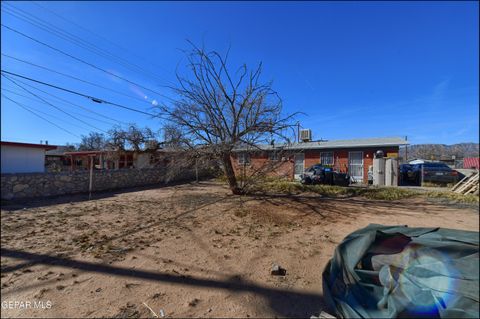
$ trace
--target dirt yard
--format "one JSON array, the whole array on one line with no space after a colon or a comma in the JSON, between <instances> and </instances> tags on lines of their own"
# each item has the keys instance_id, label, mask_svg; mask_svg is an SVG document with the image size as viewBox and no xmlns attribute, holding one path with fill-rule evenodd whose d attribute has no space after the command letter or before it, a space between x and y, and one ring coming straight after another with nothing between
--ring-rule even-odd
<instances>
[{"instance_id":1,"label":"dirt yard","mask_svg":"<svg viewBox=\"0 0 480 319\"><path fill-rule=\"evenodd\" d=\"M359 197L338 199L323 198L313 194L289 196L232 196L226 187L214 182L94 195L94 200L86 201L84 195L39 201L21 205L3 205L1 212L1 283L2 317L154 317L151 310L161 317L309 317L323 310L321 274L335 247L347 234L371 223L478 230L479 218L478 209L448 205L419 198L391 201L367 200ZM287 270L286 277L273 276L269 273L273 263L277 263Z\"/></svg>"}]
</instances>

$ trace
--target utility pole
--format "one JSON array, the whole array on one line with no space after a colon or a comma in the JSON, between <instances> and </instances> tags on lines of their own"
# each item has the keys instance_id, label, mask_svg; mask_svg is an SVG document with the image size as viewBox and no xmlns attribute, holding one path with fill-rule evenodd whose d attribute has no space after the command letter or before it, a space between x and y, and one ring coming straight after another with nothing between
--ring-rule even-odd
<instances>
[{"instance_id":1,"label":"utility pole","mask_svg":"<svg viewBox=\"0 0 480 319\"><path fill-rule=\"evenodd\" d=\"M300 123L301 122L297 121L297 143L300 143Z\"/></svg>"},{"instance_id":2,"label":"utility pole","mask_svg":"<svg viewBox=\"0 0 480 319\"><path fill-rule=\"evenodd\" d=\"M91 200L91 195L93 183L93 170L95 155L91 155L89 156L90 160L90 168L89 185L89 200Z\"/></svg>"},{"instance_id":3,"label":"utility pole","mask_svg":"<svg viewBox=\"0 0 480 319\"><path fill-rule=\"evenodd\" d=\"M408 153L407 148L408 150L408 144L406 144L405 147L405 163L408 163ZM405 141L409 140L408 139L407 135L406 137L405 135Z\"/></svg>"},{"instance_id":4,"label":"utility pole","mask_svg":"<svg viewBox=\"0 0 480 319\"><path fill-rule=\"evenodd\" d=\"M196 183L200 182L199 181L198 170L198 156L195 156L195 169Z\"/></svg>"}]
</instances>

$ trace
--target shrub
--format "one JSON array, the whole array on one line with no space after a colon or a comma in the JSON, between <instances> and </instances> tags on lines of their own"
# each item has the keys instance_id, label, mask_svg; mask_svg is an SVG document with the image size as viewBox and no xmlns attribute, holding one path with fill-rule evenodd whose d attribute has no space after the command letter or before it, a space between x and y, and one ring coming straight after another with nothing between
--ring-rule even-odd
<instances>
[{"instance_id":1,"label":"shrub","mask_svg":"<svg viewBox=\"0 0 480 319\"><path fill-rule=\"evenodd\" d=\"M454 202L463 203L479 203L479 199L478 195L468 194L465 195L452 192L449 192L430 191L425 193L426 198L440 198L449 200Z\"/></svg>"},{"instance_id":2,"label":"shrub","mask_svg":"<svg viewBox=\"0 0 480 319\"><path fill-rule=\"evenodd\" d=\"M305 192L311 192L326 197L345 197L360 196L368 199L377 200L397 200L419 196L430 198L442 198L450 201L462 203L479 203L479 197L476 195L465 195L444 191L423 191L393 187L382 187L376 188L346 187L330 185L305 185L282 178L276 177L265 177L254 180L248 180L249 184L246 189L247 193L282 194L290 195L295 194L299 194ZM223 179L218 178L218 180L223 181Z\"/></svg>"},{"instance_id":3,"label":"shrub","mask_svg":"<svg viewBox=\"0 0 480 319\"><path fill-rule=\"evenodd\" d=\"M330 185L306 185L305 187L306 191L310 191L327 197L335 197L354 196L356 193L357 189L353 188L345 187Z\"/></svg>"},{"instance_id":4,"label":"shrub","mask_svg":"<svg viewBox=\"0 0 480 319\"><path fill-rule=\"evenodd\" d=\"M381 188L377 188L359 189L358 195L369 199L382 200L397 200L411 197L420 195L420 193L415 191L404 189L393 187L383 187Z\"/></svg>"}]
</instances>

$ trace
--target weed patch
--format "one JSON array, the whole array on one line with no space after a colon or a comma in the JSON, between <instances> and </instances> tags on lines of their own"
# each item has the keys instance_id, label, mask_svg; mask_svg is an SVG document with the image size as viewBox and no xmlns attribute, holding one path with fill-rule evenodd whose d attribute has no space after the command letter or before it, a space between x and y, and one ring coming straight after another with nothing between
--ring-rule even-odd
<instances>
[{"instance_id":1,"label":"weed patch","mask_svg":"<svg viewBox=\"0 0 480 319\"><path fill-rule=\"evenodd\" d=\"M434 198L447 199L447 200L459 203L465 203L472 204L479 203L479 199L478 195L468 194L465 195L452 192L442 192L430 191L425 193L426 198Z\"/></svg>"}]
</instances>

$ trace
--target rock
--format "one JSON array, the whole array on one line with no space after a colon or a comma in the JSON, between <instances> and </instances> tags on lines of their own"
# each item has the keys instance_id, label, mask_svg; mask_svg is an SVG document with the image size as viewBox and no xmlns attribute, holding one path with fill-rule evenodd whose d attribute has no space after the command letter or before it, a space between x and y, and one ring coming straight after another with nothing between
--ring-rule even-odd
<instances>
[{"instance_id":1,"label":"rock","mask_svg":"<svg viewBox=\"0 0 480 319\"><path fill-rule=\"evenodd\" d=\"M194 307L198 304L200 300L196 298L195 298L189 302L188 305L188 306L193 307Z\"/></svg>"},{"instance_id":2,"label":"rock","mask_svg":"<svg viewBox=\"0 0 480 319\"><path fill-rule=\"evenodd\" d=\"M285 276L286 274L286 269L282 268L280 265L274 264L272 267L271 271L271 275L276 276Z\"/></svg>"},{"instance_id":3,"label":"rock","mask_svg":"<svg viewBox=\"0 0 480 319\"><path fill-rule=\"evenodd\" d=\"M13 186L13 193L17 193L22 191L29 187L29 185L27 184L17 184Z\"/></svg>"},{"instance_id":4,"label":"rock","mask_svg":"<svg viewBox=\"0 0 480 319\"><path fill-rule=\"evenodd\" d=\"M59 177L60 181L71 181L72 177L69 175L63 175Z\"/></svg>"},{"instance_id":5,"label":"rock","mask_svg":"<svg viewBox=\"0 0 480 319\"><path fill-rule=\"evenodd\" d=\"M10 200L14 198L14 194L9 192L4 194L2 190L2 199L9 200Z\"/></svg>"}]
</instances>

